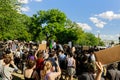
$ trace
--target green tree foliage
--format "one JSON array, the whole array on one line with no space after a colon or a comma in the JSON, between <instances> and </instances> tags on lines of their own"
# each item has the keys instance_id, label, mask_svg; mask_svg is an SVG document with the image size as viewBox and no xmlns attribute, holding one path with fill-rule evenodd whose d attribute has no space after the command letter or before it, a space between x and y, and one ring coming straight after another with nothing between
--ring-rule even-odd
<instances>
[{"instance_id":1,"label":"green tree foliage","mask_svg":"<svg viewBox=\"0 0 120 80\"><path fill-rule=\"evenodd\" d=\"M75 42L75 44L84 45L86 45L86 36L85 32L78 28L78 30L76 30L77 36L78 38Z\"/></svg>"},{"instance_id":2,"label":"green tree foliage","mask_svg":"<svg viewBox=\"0 0 120 80\"><path fill-rule=\"evenodd\" d=\"M100 39L99 42L99 44L97 45L101 46L105 46L104 42Z\"/></svg>"},{"instance_id":3,"label":"green tree foliage","mask_svg":"<svg viewBox=\"0 0 120 80\"><path fill-rule=\"evenodd\" d=\"M80 26L76 23L71 21L71 20L68 19L66 22L66 28L69 32L69 30L72 30L73 33L71 34L73 35L69 35L70 33L67 35L68 37L68 35L71 36L75 35L73 36L75 37L69 38L74 44L84 45L89 46L102 45L103 45L101 40L96 37L95 36L95 35L91 33L85 32L82 30L81 26ZM67 32L67 31L66 31L66 32Z\"/></svg>"},{"instance_id":4,"label":"green tree foliage","mask_svg":"<svg viewBox=\"0 0 120 80\"><path fill-rule=\"evenodd\" d=\"M65 44L69 42L70 41L75 42L73 41L77 40L77 35L74 30L70 29L64 29L64 30L56 34L57 38L57 41L60 43Z\"/></svg>"},{"instance_id":5,"label":"green tree foliage","mask_svg":"<svg viewBox=\"0 0 120 80\"><path fill-rule=\"evenodd\" d=\"M31 18L32 22L29 29L30 33L34 35L33 36L34 40L38 40L39 38L39 40L44 39L50 40L53 39L57 39L58 36L56 36L57 33L62 31L63 29L64 31L64 27L66 19L66 15L62 12L57 9L51 9L46 11L42 10L38 12L39 13L33 15ZM31 31L32 29L32 33Z\"/></svg>"},{"instance_id":6,"label":"green tree foliage","mask_svg":"<svg viewBox=\"0 0 120 80\"><path fill-rule=\"evenodd\" d=\"M99 44L98 38L94 37L96 36L91 33L86 32L86 45L89 45L94 46Z\"/></svg>"},{"instance_id":7,"label":"green tree foliage","mask_svg":"<svg viewBox=\"0 0 120 80\"><path fill-rule=\"evenodd\" d=\"M44 11L46 13L43 13L47 16L42 18L45 18L44 23L45 25L42 26L44 31L44 34L46 34L46 36L48 39L48 40L52 39L56 39L59 37L57 36L56 35L56 34L64 30L64 28L66 20L66 15L62 12L57 9L50 9L52 10Z\"/></svg>"},{"instance_id":8,"label":"green tree foliage","mask_svg":"<svg viewBox=\"0 0 120 80\"><path fill-rule=\"evenodd\" d=\"M28 30L31 35L33 41L41 40L45 38L41 38L44 36L42 32L42 26L40 25L42 25L38 17L37 18L37 14L34 14L31 18L31 22L29 26L28 25Z\"/></svg>"},{"instance_id":9,"label":"green tree foliage","mask_svg":"<svg viewBox=\"0 0 120 80\"><path fill-rule=\"evenodd\" d=\"M29 18L30 17L28 17L25 15L23 15L17 12L19 11L15 10L17 9L17 0L1 0L0 3L0 40L4 40L13 39L11 40L15 39L30 40L28 39L29 37L29 33L27 31L27 24L26 24Z\"/></svg>"},{"instance_id":10,"label":"green tree foliage","mask_svg":"<svg viewBox=\"0 0 120 80\"><path fill-rule=\"evenodd\" d=\"M54 39L52 40L57 40L58 42L63 44L68 42L71 41L74 43L72 44L87 45L92 45L90 46L99 45L103 45L103 43L101 40L101 39L95 37L92 33L84 32L80 26L76 23L71 21L71 20L66 17L65 13L64 13L57 9L52 9L45 11L46 10L41 10L35 14L31 17L29 17L23 14L19 14L21 13L16 10L20 10L19 9L22 4L18 3L18 1L16 0L0 0L0 40L10 40L8 39L14 40L14 39L30 41L31 40L35 41L48 40L48 41Z\"/></svg>"}]
</instances>

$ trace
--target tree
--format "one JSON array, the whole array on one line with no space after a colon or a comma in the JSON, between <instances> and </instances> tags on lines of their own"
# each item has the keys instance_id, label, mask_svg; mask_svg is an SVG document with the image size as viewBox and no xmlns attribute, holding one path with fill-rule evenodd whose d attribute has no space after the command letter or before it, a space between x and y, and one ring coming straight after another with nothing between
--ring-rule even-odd
<instances>
[{"instance_id":1,"label":"tree","mask_svg":"<svg viewBox=\"0 0 120 80\"><path fill-rule=\"evenodd\" d=\"M1 36L0 39L2 40L6 38L7 35L10 35L8 34L10 26L10 25L14 23L12 23L13 21L12 17L14 17L14 15L15 11L12 9L11 2L10 0L1 0L0 3L0 26L1 30L0 28L1 32L0 30L1 34L0 32Z\"/></svg>"},{"instance_id":2,"label":"tree","mask_svg":"<svg viewBox=\"0 0 120 80\"><path fill-rule=\"evenodd\" d=\"M87 39L86 44L87 45L95 46L99 44L99 42L97 38L96 38L94 34L86 32L86 41Z\"/></svg>"},{"instance_id":3,"label":"tree","mask_svg":"<svg viewBox=\"0 0 120 80\"><path fill-rule=\"evenodd\" d=\"M31 22L29 26L28 25L28 30L31 35L33 41L41 40L42 34L41 36L42 32L42 28L41 23L40 23L38 18L37 15L38 14L34 14L31 18Z\"/></svg>"},{"instance_id":4,"label":"tree","mask_svg":"<svg viewBox=\"0 0 120 80\"><path fill-rule=\"evenodd\" d=\"M102 44L102 42L101 40L96 38L92 33L88 33L84 32L81 28L77 23L73 22L69 19L67 19L66 14L57 9L52 9L45 11L46 10L41 10L35 14L31 17L26 16L25 14L21 14L17 11L21 5L17 0L1 0L0 3L0 40L5 40L12 39L12 40L16 39L30 41L30 40L37 41L45 40L46 39L48 41L53 39L54 40L58 40L61 44L67 43L72 40L73 44L88 45L93 45Z\"/></svg>"},{"instance_id":5,"label":"tree","mask_svg":"<svg viewBox=\"0 0 120 80\"><path fill-rule=\"evenodd\" d=\"M56 34L57 38L57 41L60 43L65 44L69 42L70 41L74 42L75 41L77 40L77 35L73 29L64 29L64 30Z\"/></svg>"},{"instance_id":6,"label":"tree","mask_svg":"<svg viewBox=\"0 0 120 80\"><path fill-rule=\"evenodd\" d=\"M16 3L17 5L17 0L1 0L0 3L0 40L4 40L13 39L11 40L16 39L23 39L27 40L27 37L25 37L29 35L28 34L26 26L28 24L24 23L28 20L26 20L26 17L29 18L25 15L19 14L17 10L16 10L17 8Z\"/></svg>"},{"instance_id":7,"label":"tree","mask_svg":"<svg viewBox=\"0 0 120 80\"><path fill-rule=\"evenodd\" d=\"M88 32L84 32L80 26L76 23L71 21L71 20L68 19L66 22L66 27L68 30L70 29L75 32L73 33L76 37L77 38L73 38L72 41L73 43L79 45L77 44L84 46L82 45L90 46L94 46L99 44L102 45L102 41L100 39L96 38L94 34ZM100 42L101 42L101 43L100 44Z\"/></svg>"},{"instance_id":8,"label":"tree","mask_svg":"<svg viewBox=\"0 0 120 80\"><path fill-rule=\"evenodd\" d=\"M36 41L37 39L37 37L42 36L46 36L42 38L46 38L48 40L55 39L53 40L57 39L57 36L54 34L58 34L57 33L62 31L63 29L64 31L64 24L66 20L66 15L62 12L57 9L51 9L46 11L42 10L40 11L36 14L35 14L31 17L32 21L32 23L31 23L29 31L31 31L31 30L33 31L29 33L33 34L33 37Z\"/></svg>"},{"instance_id":9,"label":"tree","mask_svg":"<svg viewBox=\"0 0 120 80\"><path fill-rule=\"evenodd\" d=\"M86 36L84 32L80 26L75 22L73 22L69 19L67 19L65 28L68 30L70 30L74 32L72 33L74 36L75 37L70 40L74 43L72 44L76 44L79 45L77 44L81 45L85 45L85 41L86 39L85 38ZM69 34L68 33L68 35L69 35Z\"/></svg>"}]
</instances>

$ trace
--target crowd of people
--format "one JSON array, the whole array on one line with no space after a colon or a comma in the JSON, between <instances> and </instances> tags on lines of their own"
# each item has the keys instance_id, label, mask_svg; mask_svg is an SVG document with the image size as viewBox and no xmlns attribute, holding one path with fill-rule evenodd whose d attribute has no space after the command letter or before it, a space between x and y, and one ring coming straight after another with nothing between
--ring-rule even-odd
<instances>
[{"instance_id":1,"label":"crowd of people","mask_svg":"<svg viewBox=\"0 0 120 80\"><path fill-rule=\"evenodd\" d=\"M101 62L98 62L95 60L94 51L98 51L99 50L96 46L94 47L90 47L89 50L84 50L83 47L73 47L71 48L70 46L66 45L57 44L51 47L50 48L48 43L47 46L48 47L44 50L40 50L39 46L40 45L35 43L31 43L16 41L10 41L8 42L1 42L0 45L0 53L1 57L0 60L0 78L3 80L12 80L13 78L12 73L15 72L19 74L23 74L24 76L24 80L75 80L73 79L78 80L120 80L120 70L119 72L120 63L115 63L105 66L102 65ZM18 72L21 71L21 73Z\"/></svg>"}]
</instances>

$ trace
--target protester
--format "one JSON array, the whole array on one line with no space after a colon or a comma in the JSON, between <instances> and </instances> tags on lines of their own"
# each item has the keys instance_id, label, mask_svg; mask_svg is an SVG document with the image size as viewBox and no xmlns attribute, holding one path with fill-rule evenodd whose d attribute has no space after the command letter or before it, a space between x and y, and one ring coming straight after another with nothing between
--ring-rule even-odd
<instances>
[{"instance_id":1,"label":"protester","mask_svg":"<svg viewBox=\"0 0 120 80\"><path fill-rule=\"evenodd\" d=\"M40 75L40 71L43 70L44 64L43 52L39 50L39 52L38 50L35 54L36 62L36 70L38 74L39 75Z\"/></svg>"},{"instance_id":2,"label":"protester","mask_svg":"<svg viewBox=\"0 0 120 80\"><path fill-rule=\"evenodd\" d=\"M117 69L118 65L117 63L114 63L107 66L107 67L106 80L120 80L120 71Z\"/></svg>"},{"instance_id":3,"label":"protester","mask_svg":"<svg viewBox=\"0 0 120 80\"><path fill-rule=\"evenodd\" d=\"M67 70L69 77L69 79L67 80L73 80L73 76L75 75L76 71L75 70L76 66L76 62L74 58L73 59L73 54L71 53L69 54L68 55L67 62L68 62L67 66Z\"/></svg>"},{"instance_id":4,"label":"protester","mask_svg":"<svg viewBox=\"0 0 120 80\"><path fill-rule=\"evenodd\" d=\"M66 56L63 51L60 50L59 53L58 57L59 63L61 69L66 69L66 63L67 65ZM63 67L63 65L64 65L64 66Z\"/></svg>"},{"instance_id":5,"label":"protester","mask_svg":"<svg viewBox=\"0 0 120 80\"><path fill-rule=\"evenodd\" d=\"M6 65L5 64L4 60L9 57L11 58L9 55L5 53L4 54L3 52L2 57L0 60L0 66ZM17 69L19 68L15 65L13 60L11 59L11 63L10 63L13 68Z\"/></svg>"},{"instance_id":6,"label":"protester","mask_svg":"<svg viewBox=\"0 0 120 80\"><path fill-rule=\"evenodd\" d=\"M82 68L87 70L83 70L86 72L83 72L79 77L78 75L78 80L102 80L101 76L103 71L103 67L101 63L100 62L96 62L96 65L98 69L97 68L96 76L94 76L94 75L91 71L90 73L90 68L92 68L92 66L89 66L91 65L86 63L85 66L86 64L86 68Z\"/></svg>"},{"instance_id":7,"label":"protester","mask_svg":"<svg viewBox=\"0 0 120 80\"><path fill-rule=\"evenodd\" d=\"M57 58L56 51L53 51L50 53L49 54L48 60L50 60L52 64L53 70L54 71L56 72L57 70L57 66L58 66L56 62Z\"/></svg>"},{"instance_id":8,"label":"protester","mask_svg":"<svg viewBox=\"0 0 120 80\"><path fill-rule=\"evenodd\" d=\"M10 67L9 65L11 64L15 64L14 63L11 58L12 57L6 56L8 57L4 58L4 62L5 64L1 66L2 72L1 70L1 74L2 80L12 80L13 76L12 78L12 74L13 72L18 70L18 69Z\"/></svg>"},{"instance_id":9,"label":"protester","mask_svg":"<svg viewBox=\"0 0 120 80\"><path fill-rule=\"evenodd\" d=\"M20 60L21 56L20 53L20 49L16 49L18 50L14 53L14 61L17 67L19 67Z\"/></svg>"},{"instance_id":10,"label":"protester","mask_svg":"<svg viewBox=\"0 0 120 80\"><path fill-rule=\"evenodd\" d=\"M61 70L59 66L58 61L56 61L57 66L58 64L57 68L57 72L54 72L53 69L51 61L46 61L44 65L44 69L40 72L41 76L40 74L41 78L41 80L56 80L56 78L60 76L61 72Z\"/></svg>"},{"instance_id":11,"label":"protester","mask_svg":"<svg viewBox=\"0 0 120 80\"><path fill-rule=\"evenodd\" d=\"M0 60L0 66L5 65L4 60L7 56L8 55L4 53L3 55L2 53L2 56Z\"/></svg>"},{"instance_id":12,"label":"protester","mask_svg":"<svg viewBox=\"0 0 120 80\"><path fill-rule=\"evenodd\" d=\"M24 76L25 80L39 80L39 76L36 70L35 71L36 66L36 62L33 60L28 60L27 65L27 67L24 72Z\"/></svg>"},{"instance_id":13,"label":"protester","mask_svg":"<svg viewBox=\"0 0 120 80\"><path fill-rule=\"evenodd\" d=\"M56 48L52 48L51 51L48 47L46 50L39 50L39 46L32 43L22 42L14 42L5 43L5 45L7 45L3 51L6 53L2 55L4 56L0 59L0 74L3 80L5 77L3 74L3 67L9 67L12 72L8 72L9 70L5 69L7 70L7 73L5 72L6 75L9 74L11 75L8 76L11 80L13 76L11 74L13 72L17 70L19 70L18 69L14 63L14 61L17 65L17 59L15 58L19 58L20 61L18 66L19 66L20 69L24 71L22 74L23 75L25 80L65 80L68 74L69 76L68 80L105 80L119 80L120 75L120 71L116 68L107 67L106 71L107 73L103 75L103 71L103 67L101 63L100 62L96 62L94 54L93 55L94 51L98 51L99 49L95 47L92 47L88 50L83 50L83 48L81 47L77 47L71 46L74 48L70 48L66 43L65 47L62 48L63 45L56 44ZM11 56L9 66L5 66L8 64L4 61L6 60L8 56ZM33 44L36 48L32 48ZM10 52L13 50L14 54ZM103 79L103 76L106 77ZM12 64L12 68L11 70L11 66ZM48 44L47 47L49 46ZM61 78L59 77L62 76ZM12 46L13 44L13 48ZM60 64L60 68L59 66ZM97 66L97 70L96 68ZM18 44L20 45L17 45Z\"/></svg>"}]
</instances>

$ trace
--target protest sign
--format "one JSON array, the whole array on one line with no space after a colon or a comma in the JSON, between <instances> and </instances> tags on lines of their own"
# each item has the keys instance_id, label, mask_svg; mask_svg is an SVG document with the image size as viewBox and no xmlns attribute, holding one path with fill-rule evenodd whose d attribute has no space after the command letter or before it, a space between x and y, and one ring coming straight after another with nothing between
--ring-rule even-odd
<instances>
[{"instance_id":1,"label":"protest sign","mask_svg":"<svg viewBox=\"0 0 120 80\"><path fill-rule=\"evenodd\" d=\"M120 45L115 46L110 48L107 48L103 50L98 51L94 53L97 61L100 61L103 65L110 64L114 62L116 62L120 61Z\"/></svg>"},{"instance_id":2,"label":"protest sign","mask_svg":"<svg viewBox=\"0 0 120 80\"><path fill-rule=\"evenodd\" d=\"M72 41L68 42L68 45L71 49L72 47L72 42L70 42Z\"/></svg>"},{"instance_id":3,"label":"protest sign","mask_svg":"<svg viewBox=\"0 0 120 80\"><path fill-rule=\"evenodd\" d=\"M39 44L39 50L46 50L46 44Z\"/></svg>"},{"instance_id":4,"label":"protest sign","mask_svg":"<svg viewBox=\"0 0 120 80\"><path fill-rule=\"evenodd\" d=\"M42 44L47 44L47 41L43 40L42 39Z\"/></svg>"},{"instance_id":5,"label":"protest sign","mask_svg":"<svg viewBox=\"0 0 120 80\"><path fill-rule=\"evenodd\" d=\"M83 46L83 50L89 50L89 46Z\"/></svg>"}]
</instances>

